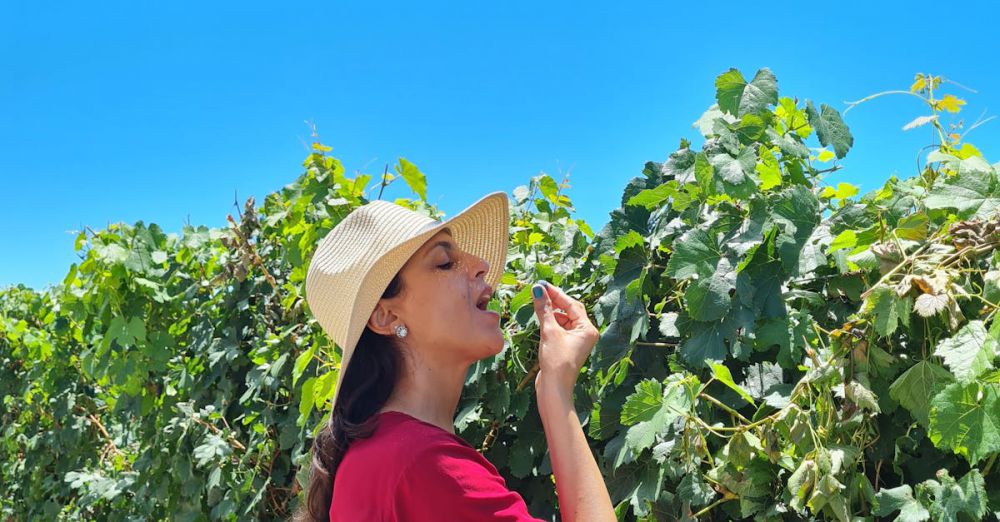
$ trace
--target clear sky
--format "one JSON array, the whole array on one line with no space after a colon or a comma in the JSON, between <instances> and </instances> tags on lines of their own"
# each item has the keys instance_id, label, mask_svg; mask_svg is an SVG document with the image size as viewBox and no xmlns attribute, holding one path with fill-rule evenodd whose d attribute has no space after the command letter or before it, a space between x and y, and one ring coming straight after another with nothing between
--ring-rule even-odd
<instances>
[{"instance_id":1,"label":"clear sky","mask_svg":"<svg viewBox=\"0 0 1000 522\"><path fill-rule=\"evenodd\" d=\"M60 281L74 260L73 230L141 219L178 233L185 222L222 227L235 197L263 196L294 180L307 153L310 120L348 170L376 174L403 155L428 174L428 198L450 216L491 190L511 191L542 170L559 180L568 171L577 213L597 231L620 202L621 190L647 160L663 161L683 137L699 138L691 125L714 100L714 77L733 66L749 77L762 65L776 73L781 94L827 103L843 111L845 103L885 89L907 88L917 71L943 75L979 92L952 91L966 100L965 117L1000 113L1000 76L995 28L1000 10L995 2L685 2L517 2L495 2L23 2L0 2L0 183L3 224L0 286L20 282L39 288ZM917 150L930 141L926 129L902 132L901 125L926 112L914 98L885 97L851 110L845 117L855 137L855 146L832 181L850 181L869 191L892 174L913 175ZM968 135L992 163L1000 159L999 119ZM401 181L382 196L388 200L408 193Z\"/></svg>"}]
</instances>

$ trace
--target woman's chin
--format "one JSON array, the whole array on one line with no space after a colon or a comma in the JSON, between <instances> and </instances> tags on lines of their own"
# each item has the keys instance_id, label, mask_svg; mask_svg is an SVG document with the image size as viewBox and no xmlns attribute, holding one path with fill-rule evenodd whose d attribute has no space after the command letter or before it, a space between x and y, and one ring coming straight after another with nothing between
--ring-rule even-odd
<instances>
[{"instance_id":1,"label":"woman's chin","mask_svg":"<svg viewBox=\"0 0 1000 522\"><path fill-rule=\"evenodd\" d=\"M484 350L480 355L479 360L494 356L502 352L504 347L504 339L502 334L498 328L497 332L496 339L485 343L482 345Z\"/></svg>"}]
</instances>

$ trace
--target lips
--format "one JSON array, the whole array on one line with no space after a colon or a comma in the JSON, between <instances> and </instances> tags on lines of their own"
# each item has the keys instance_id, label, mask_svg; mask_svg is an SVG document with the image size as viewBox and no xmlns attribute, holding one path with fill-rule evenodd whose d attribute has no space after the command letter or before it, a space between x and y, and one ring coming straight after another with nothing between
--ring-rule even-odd
<instances>
[{"instance_id":1,"label":"lips","mask_svg":"<svg viewBox=\"0 0 1000 522\"><path fill-rule=\"evenodd\" d=\"M480 294L479 294L478 298L474 304L474 308L485 311L488 303L491 297L493 290L490 286L486 286Z\"/></svg>"}]
</instances>

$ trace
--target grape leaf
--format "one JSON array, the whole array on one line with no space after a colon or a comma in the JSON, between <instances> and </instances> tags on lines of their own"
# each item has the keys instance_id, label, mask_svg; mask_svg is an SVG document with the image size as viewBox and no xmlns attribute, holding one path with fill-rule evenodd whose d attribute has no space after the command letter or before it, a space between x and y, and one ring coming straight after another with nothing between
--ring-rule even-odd
<instances>
[{"instance_id":1,"label":"grape leaf","mask_svg":"<svg viewBox=\"0 0 1000 522\"><path fill-rule=\"evenodd\" d=\"M752 405L756 406L752 398L748 392L734 382L731 372L725 365L713 362L711 365L713 376L714 378L736 392L738 394L745 400Z\"/></svg>"},{"instance_id":2,"label":"grape leaf","mask_svg":"<svg viewBox=\"0 0 1000 522\"><path fill-rule=\"evenodd\" d=\"M724 192L732 196L742 198L748 197L756 191L758 178L756 169L757 163L756 154L752 148L742 148L736 156L726 152L719 152L708 157L709 162L713 168L714 178L721 182Z\"/></svg>"},{"instance_id":3,"label":"grape leaf","mask_svg":"<svg viewBox=\"0 0 1000 522\"><path fill-rule=\"evenodd\" d=\"M802 250L819 222L819 201L809 189L801 185L795 185L782 191L778 196L772 209L771 222L782 227L775 240L775 244L784 269L788 272L794 272L798 265Z\"/></svg>"},{"instance_id":4,"label":"grape leaf","mask_svg":"<svg viewBox=\"0 0 1000 522\"><path fill-rule=\"evenodd\" d=\"M948 294L933 294L923 293L918 296L914 303L914 311L919 315L923 317L931 317L939 313L947 308L949 302L949 298Z\"/></svg>"},{"instance_id":5,"label":"grape leaf","mask_svg":"<svg viewBox=\"0 0 1000 522\"><path fill-rule=\"evenodd\" d=\"M656 434L664 430L674 421L690 409L691 404L680 375L669 376L664 390L662 384L654 379L647 379L636 385L635 392L627 398L621 414L622 425L630 426L626 433L625 445L637 453L651 446L655 440Z\"/></svg>"},{"instance_id":6,"label":"grape leaf","mask_svg":"<svg viewBox=\"0 0 1000 522\"><path fill-rule=\"evenodd\" d=\"M674 243L674 250L667 263L665 274L676 279L685 279L695 275L702 278L710 277L715 271L721 256L720 249L716 238L716 234L704 228L697 228L688 231Z\"/></svg>"},{"instance_id":7,"label":"grape leaf","mask_svg":"<svg viewBox=\"0 0 1000 522\"><path fill-rule=\"evenodd\" d=\"M715 81L716 91L716 98L721 111L734 115L738 115L741 97L742 97L746 81L740 72L734 68L730 69L718 76Z\"/></svg>"},{"instance_id":8,"label":"grape leaf","mask_svg":"<svg viewBox=\"0 0 1000 522\"><path fill-rule=\"evenodd\" d=\"M816 131L821 144L825 146L832 146L838 158L843 158L847 153L853 144L853 138L848 127L843 121L839 112L835 109L825 104L821 104L820 111L817 111L811 101L806 101L806 112L809 118L809 122Z\"/></svg>"},{"instance_id":9,"label":"grape leaf","mask_svg":"<svg viewBox=\"0 0 1000 522\"><path fill-rule=\"evenodd\" d=\"M988 337L983 321L975 320L968 323L952 337L940 341L935 349L934 354L941 357L959 382L968 383L988 369L992 368L992 361L995 356L995 341Z\"/></svg>"},{"instance_id":10,"label":"grape leaf","mask_svg":"<svg viewBox=\"0 0 1000 522\"><path fill-rule=\"evenodd\" d=\"M939 177L923 202L928 209L955 209L959 218L990 218L1000 207L1000 196L996 177L991 166L976 156L962 161L960 165L965 167L956 175Z\"/></svg>"},{"instance_id":11,"label":"grape leaf","mask_svg":"<svg viewBox=\"0 0 1000 522\"><path fill-rule=\"evenodd\" d=\"M777 105L778 101L778 95L777 82L776 78L770 70L766 67L758 70L754 78L743 89L741 94L738 112L738 116L743 116L750 113L758 113L767 109L768 105L772 104Z\"/></svg>"},{"instance_id":12,"label":"grape leaf","mask_svg":"<svg viewBox=\"0 0 1000 522\"><path fill-rule=\"evenodd\" d=\"M965 384L956 382L947 386L931 400L928 436L937 447L951 450L955 453L963 456L973 465L987 456L1000 450L1000 385L993 383L983 384L976 382Z\"/></svg>"},{"instance_id":13,"label":"grape leaf","mask_svg":"<svg viewBox=\"0 0 1000 522\"><path fill-rule=\"evenodd\" d=\"M771 71L767 68L760 68L749 84L738 70L734 68L730 69L718 76L715 82L716 90L716 98L721 111L740 117L750 113L758 113L767 109L768 104L778 104L777 80Z\"/></svg>"},{"instance_id":14,"label":"grape leaf","mask_svg":"<svg viewBox=\"0 0 1000 522\"><path fill-rule=\"evenodd\" d=\"M426 201L426 193L427 183L426 176L411 162L400 156L399 162L396 168L397 173L403 177L406 183L421 199Z\"/></svg>"},{"instance_id":15,"label":"grape leaf","mask_svg":"<svg viewBox=\"0 0 1000 522\"><path fill-rule=\"evenodd\" d=\"M891 335L901 323L908 326L912 305L912 297L901 298L891 289L884 287L877 287L869 297L869 305L874 317L874 324L876 332L880 335L885 336Z\"/></svg>"},{"instance_id":16,"label":"grape leaf","mask_svg":"<svg viewBox=\"0 0 1000 522\"><path fill-rule=\"evenodd\" d=\"M693 328L694 334L680 345L678 350L682 358L695 367L703 366L707 359L718 360L723 360L728 352L722 325L719 321L710 323L697 323L697 327Z\"/></svg>"},{"instance_id":17,"label":"grape leaf","mask_svg":"<svg viewBox=\"0 0 1000 522\"><path fill-rule=\"evenodd\" d=\"M878 516L887 516L896 511L900 511L899 515L893 520L897 522L920 522L930 519L930 514L913 496L912 488L908 485L904 485L894 488L882 488L875 496L875 507L872 513Z\"/></svg>"},{"instance_id":18,"label":"grape leaf","mask_svg":"<svg viewBox=\"0 0 1000 522\"><path fill-rule=\"evenodd\" d=\"M954 381L953 375L944 368L926 360L922 360L911 367L898 378L893 383L889 388L889 396L910 412L913 417L926 427L929 421L928 415L930 407L928 398L933 396L946 385Z\"/></svg>"},{"instance_id":19,"label":"grape leaf","mask_svg":"<svg viewBox=\"0 0 1000 522\"><path fill-rule=\"evenodd\" d=\"M987 509L987 498L984 479L978 469L972 469L960 480L956 482L945 469L938 473L938 481L928 480L923 483L933 495L933 503L930 507L931 514L934 520L959 520L958 513L966 513L976 520L981 520Z\"/></svg>"},{"instance_id":20,"label":"grape leaf","mask_svg":"<svg viewBox=\"0 0 1000 522\"><path fill-rule=\"evenodd\" d=\"M731 300L730 292L735 288L732 280L725 275L731 271L729 263L724 259L719 262L718 270L711 277L698 279L693 282L684 293L689 315L694 319L700 321L714 321L722 318L729 311Z\"/></svg>"}]
</instances>

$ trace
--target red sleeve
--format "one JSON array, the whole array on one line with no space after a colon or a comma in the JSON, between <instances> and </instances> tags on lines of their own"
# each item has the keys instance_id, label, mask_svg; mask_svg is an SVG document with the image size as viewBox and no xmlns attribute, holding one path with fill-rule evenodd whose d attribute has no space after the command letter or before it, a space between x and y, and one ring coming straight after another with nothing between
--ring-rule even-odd
<instances>
[{"instance_id":1,"label":"red sleeve","mask_svg":"<svg viewBox=\"0 0 1000 522\"><path fill-rule=\"evenodd\" d=\"M489 462L473 448L453 442L436 442L421 451L403 472L397 485L395 499L396 518L403 521L424 522L436 522L446 519L452 521L546 522L530 515L522 496L506 487L503 477L487 466Z\"/></svg>"}]
</instances>

